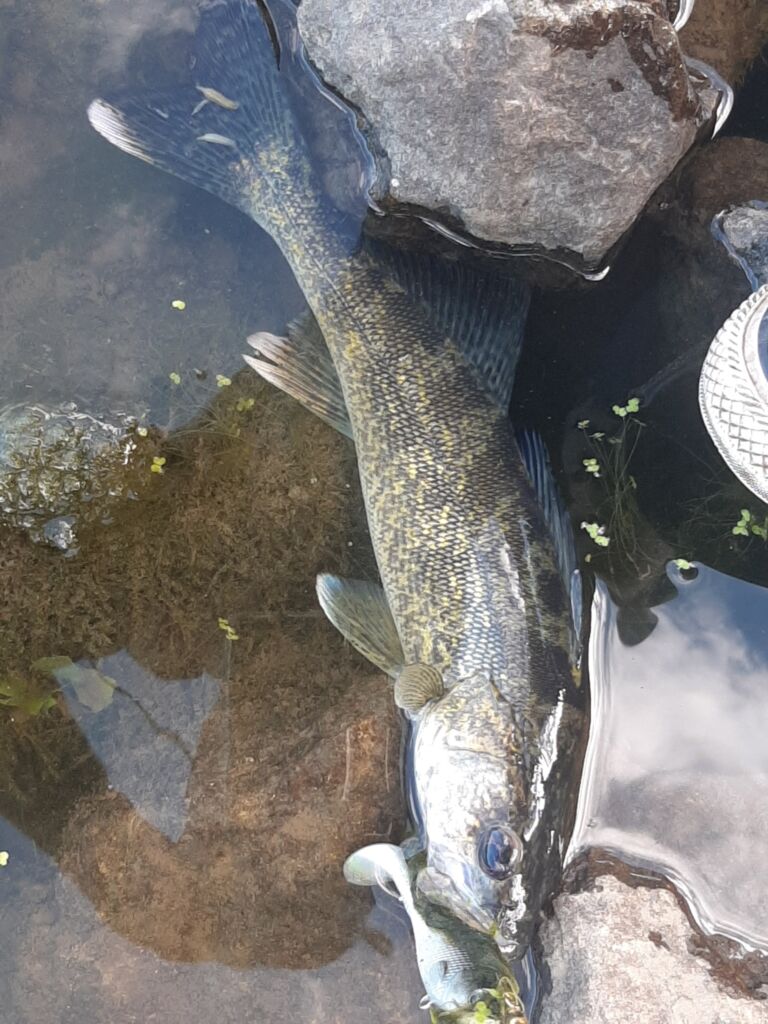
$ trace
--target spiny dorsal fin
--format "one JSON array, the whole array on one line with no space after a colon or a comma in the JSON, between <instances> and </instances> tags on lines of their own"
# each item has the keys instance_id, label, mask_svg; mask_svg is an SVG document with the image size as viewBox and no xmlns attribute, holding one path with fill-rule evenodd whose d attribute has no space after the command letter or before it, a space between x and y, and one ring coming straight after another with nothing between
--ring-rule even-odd
<instances>
[{"instance_id":1,"label":"spiny dorsal fin","mask_svg":"<svg viewBox=\"0 0 768 1024\"><path fill-rule=\"evenodd\" d=\"M391 676L396 677L402 668L404 658L398 633L383 589L380 585L367 581L347 580L328 574L320 574L316 586L320 604L327 617L355 649L375 665Z\"/></svg>"},{"instance_id":2,"label":"spiny dorsal fin","mask_svg":"<svg viewBox=\"0 0 768 1024\"><path fill-rule=\"evenodd\" d=\"M420 303L439 333L452 339L493 399L506 413L509 404L529 302L529 288L524 282L507 276L494 275L472 264L443 258L429 253L400 250L377 240L370 240L366 242L367 250L414 300Z\"/></svg>"},{"instance_id":3,"label":"spiny dorsal fin","mask_svg":"<svg viewBox=\"0 0 768 1024\"><path fill-rule=\"evenodd\" d=\"M441 697L444 691L443 679L440 671L432 666L422 664L410 664L405 666L396 679L394 691L394 698L397 706L412 715L418 714L429 701Z\"/></svg>"},{"instance_id":4,"label":"spiny dorsal fin","mask_svg":"<svg viewBox=\"0 0 768 1024\"><path fill-rule=\"evenodd\" d=\"M576 637L580 635L582 614L581 585L571 521L555 482L545 445L540 435L534 431L518 431L516 435L519 449L530 480L542 509L547 527L555 550L556 560L566 591L570 595L573 624Z\"/></svg>"},{"instance_id":5,"label":"spiny dorsal fin","mask_svg":"<svg viewBox=\"0 0 768 1024\"><path fill-rule=\"evenodd\" d=\"M289 325L286 338L263 332L248 337L248 343L256 351L256 356L243 355L244 359L259 375L294 398L328 424L350 438L353 436L340 381L321 331L313 315L307 311Z\"/></svg>"}]
</instances>

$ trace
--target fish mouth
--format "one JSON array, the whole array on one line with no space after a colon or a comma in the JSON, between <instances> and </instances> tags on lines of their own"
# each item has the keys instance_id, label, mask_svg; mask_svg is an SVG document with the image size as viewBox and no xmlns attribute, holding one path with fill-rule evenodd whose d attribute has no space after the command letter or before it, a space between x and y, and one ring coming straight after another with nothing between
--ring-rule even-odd
<instances>
[{"instance_id":1,"label":"fish mouth","mask_svg":"<svg viewBox=\"0 0 768 1024\"><path fill-rule=\"evenodd\" d=\"M450 877L428 866L417 875L416 885L421 895L430 902L448 911L469 927L492 937L496 935L498 928L495 911L470 899L460 891Z\"/></svg>"}]
</instances>

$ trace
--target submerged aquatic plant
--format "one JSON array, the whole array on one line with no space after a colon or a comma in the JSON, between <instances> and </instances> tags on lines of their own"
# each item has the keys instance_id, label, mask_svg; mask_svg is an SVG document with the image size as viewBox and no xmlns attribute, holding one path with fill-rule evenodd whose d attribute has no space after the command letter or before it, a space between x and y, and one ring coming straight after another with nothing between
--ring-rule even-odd
<instances>
[{"instance_id":1,"label":"submerged aquatic plant","mask_svg":"<svg viewBox=\"0 0 768 1024\"><path fill-rule=\"evenodd\" d=\"M743 507L740 511L740 518L736 525L732 527L731 534L738 536L756 536L768 543L768 516L767 514L762 522L757 519L750 510Z\"/></svg>"},{"instance_id":2,"label":"submerged aquatic plant","mask_svg":"<svg viewBox=\"0 0 768 1024\"><path fill-rule=\"evenodd\" d=\"M240 640L239 635L226 618L218 617L218 626L225 634L226 639L230 641Z\"/></svg>"},{"instance_id":3,"label":"submerged aquatic plant","mask_svg":"<svg viewBox=\"0 0 768 1024\"><path fill-rule=\"evenodd\" d=\"M582 521L580 526L597 545L601 547L609 547L610 539L606 532L606 527L595 522L590 522Z\"/></svg>"},{"instance_id":4,"label":"submerged aquatic plant","mask_svg":"<svg viewBox=\"0 0 768 1024\"><path fill-rule=\"evenodd\" d=\"M590 419L579 420L577 426L587 440L592 453L581 460L588 475L600 483L603 496L598 508L605 522L582 522L581 526L598 546L605 548L611 543L635 564L639 551L638 527L640 519L636 498L637 483L629 468L645 424L636 417L641 407L639 397L629 397L624 405L612 404L612 413L621 423L616 433L590 429Z\"/></svg>"},{"instance_id":5,"label":"submerged aquatic plant","mask_svg":"<svg viewBox=\"0 0 768 1024\"><path fill-rule=\"evenodd\" d=\"M35 717L53 708L56 704L56 696L57 686L47 688L31 680L15 675L0 679L0 705L14 711L21 711L26 716Z\"/></svg>"}]
</instances>

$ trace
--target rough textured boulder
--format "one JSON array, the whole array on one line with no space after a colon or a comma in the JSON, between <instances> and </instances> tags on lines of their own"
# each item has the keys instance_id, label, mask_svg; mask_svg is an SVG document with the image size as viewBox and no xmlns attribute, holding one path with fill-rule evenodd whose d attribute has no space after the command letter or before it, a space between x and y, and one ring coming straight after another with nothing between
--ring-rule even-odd
<instances>
[{"instance_id":1,"label":"rough textured boulder","mask_svg":"<svg viewBox=\"0 0 768 1024\"><path fill-rule=\"evenodd\" d=\"M756 289L768 282L768 203L758 200L745 205L729 209L718 218L715 230L723 242L732 258L744 271L752 287ZM765 190L768 195L768 182Z\"/></svg>"},{"instance_id":2,"label":"rough textured boulder","mask_svg":"<svg viewBox=\"0 0 768 1024\"><path fill-rule=\"evenodd\" d=\"M437 6L394 0L302 0L298 21L309 55L327 82L361 111L375 149L386 156L380 163L394 201L441 214L446 222L482 240L540 250L568 250L596 264L634 220L648 198L690 146L711 102L711 92L703 103L689 79L678 40L661 4L644 0L581 0L566 4L532 0L443 0Z\"/></svg>"},{"instance_id":3,"label":"rough textured boulder","mask_svg":"<svg viewBox=\"0 0 768 1024\"><path fill-rule=\"evenodd\" d=\"M555 917L546 926L542 936L546 959L551 973L552 992L543 1005L540 1024L570 1024L578 1020L593 1024L729 1024L766 1024L768 1020L768 1001L739 998L723 990L705 959L691 955L690 944L695 941L694 934L674 896L664 889L636 889L608 876L601 878L592 890L558 898Z\"/></svg>"}]
</instances>

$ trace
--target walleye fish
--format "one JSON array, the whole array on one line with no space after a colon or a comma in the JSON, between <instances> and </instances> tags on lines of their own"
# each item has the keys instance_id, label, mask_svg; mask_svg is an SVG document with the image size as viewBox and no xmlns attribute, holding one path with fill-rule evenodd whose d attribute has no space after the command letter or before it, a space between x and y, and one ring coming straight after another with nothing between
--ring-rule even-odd
<instances>
[{"instance_id":1,"label":"walleye fish","mask_svg":"<svg viewBox=\"0 0 768 1024\"><path fill-rule=\"evenodd\" d=\"M92 127L122 150L208 190L244 211L271 234L289 262L312 311L285 337L255 335L250 365L354 439L370 531L383 585L324 576L317 582L320 600L330 619L356 648L395 679L395 698L411 717L412 802L426 861L416 880L417 891L475 929L494 937L505 953L517 958L527 949L541 905L558 882L570 803L565 797L583 721L572 671L573 633L567 583L574 565L568 522L558 503L542 444L530 436L518 447L507 413L527 300L524 287L419 256L403 257L360 239L368 201L363 181L356 203L339 210L322 186L306 136L317 135L317 123L303 124L312 103L335 104L340 133L333 149L361 167L362 150L352 114L315 80L297 43L294 6L287 1L220 0L202 8L194 66L195 83L166 93L98 100L88 108ZM200 107L200 95L227 98Z\"/></svg>"}]
</instances>

